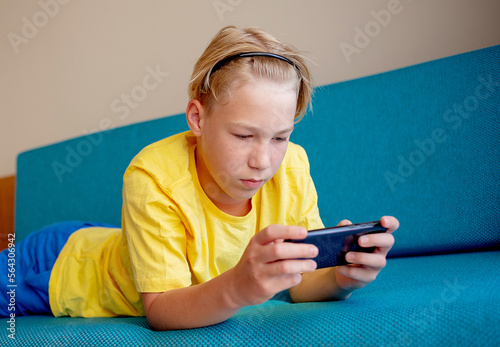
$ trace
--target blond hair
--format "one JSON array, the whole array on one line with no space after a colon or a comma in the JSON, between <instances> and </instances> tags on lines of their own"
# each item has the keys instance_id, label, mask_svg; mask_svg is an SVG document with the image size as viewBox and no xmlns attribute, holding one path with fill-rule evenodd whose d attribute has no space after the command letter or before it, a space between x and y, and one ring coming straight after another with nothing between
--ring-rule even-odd
<instances>
[{"instance_id":1,"label":"blond hair","mask_svg":"<svg viewBox=\"0 0 500 347\"><path fill-rule=\"evenodd\" d=\"M297 101L295 120L299 121L305 113L310 102L312 91L312 85L308 68L304 58L295 47L281 42L269 34L257 28L250 28L240 29L233 26L229 26L220 30L214 37L196 63L193 72L188 89L190 99L198 99L210 110L214 101L220 102L220 95L229 91L230 84L236 80L244 83L257 77L268 78L277 82L296 81ZM212 71L215 65L225 58L238 54L249 52L265 52L280 55L293 63L292 65L282 60L263 56L257 56L238 59L227 63L215 71Z\"/></svg>"}]
</instances>

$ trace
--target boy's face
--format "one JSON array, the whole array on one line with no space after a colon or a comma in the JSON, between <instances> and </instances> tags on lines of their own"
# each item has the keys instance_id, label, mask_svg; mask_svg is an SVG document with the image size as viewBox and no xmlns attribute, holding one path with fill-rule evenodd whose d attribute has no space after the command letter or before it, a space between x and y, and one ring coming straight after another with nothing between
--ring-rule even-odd
<instances>
[{"instance_id":1,"label":"boy's face","mask_svg":"<svg viewBox=\"0 0 500 347\"><path fill-rule=\"evenodd\" d=\"M248 204L248 200L276 173L285 155L290 135L293 130L297 98L295 85L279 83L263 79L259 79L242 86L232 88L228 104L215 103L209 114L200 113L200 131L198 135L197 158L197 169L201 185L206 193L216 206L220 207L242 204Z\"/></svg>"}]
</instances>

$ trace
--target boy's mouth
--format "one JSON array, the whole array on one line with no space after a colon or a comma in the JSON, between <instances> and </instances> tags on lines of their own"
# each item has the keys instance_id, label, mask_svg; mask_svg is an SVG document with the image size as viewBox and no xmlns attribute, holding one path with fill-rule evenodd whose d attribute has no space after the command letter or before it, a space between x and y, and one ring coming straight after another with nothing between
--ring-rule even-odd
<instances>
[{"instance_id":1,"label":"boy's mouth","mask_svg":"<svg viewBox=\"0 0 500 347\"><path fill-rule=\"evenodd\" d=\"M247 188L254 189L259 188L264 181L262 180L246 179L242 179L241 181Z\"/></svg>"}]
</instances>

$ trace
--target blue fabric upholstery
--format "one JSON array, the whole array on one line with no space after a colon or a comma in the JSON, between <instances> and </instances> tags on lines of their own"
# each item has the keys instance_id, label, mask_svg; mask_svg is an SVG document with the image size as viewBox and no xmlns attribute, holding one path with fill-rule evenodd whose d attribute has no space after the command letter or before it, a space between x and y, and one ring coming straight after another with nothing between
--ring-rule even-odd
<instances>
[{"instance_id":1,"label":"blue fabric upholstery","mask_svg":"<svg viewBox=\"0 0 500 347\"><path fill-rule=\"evenodd\" d=\"M500 331L497 327L500 309L500 280L496 268L500 260L500 252L477 252L458 254L426 256L390 259L387 266L376 281L355 293L347 301L298 304L290 304L284 296L260 305L246 308L224 323L204 328L183 331L155 332L150 330L145 318L56 318L39 316L21 317L17 320L19 346L78 346L83 345L114 346L285 346L333 345L406 346L454 346L466 344L476 346L491 346L500 341Z\"/></svg>"},{"instance_id":2,"label":"blue fabric upholstery","mask_svg":"<svg viewBox=\"0 0 500 347\"><path fill-rule=\"evenodd\" d=\"M285 293L262 305L245 308L226 322L214 326L186 331L154 332L149 329L145 318L82 319L43 317L17 317L17 343L21 346L46 345L117 345L121 346L152 345L371 345L375 346L500 345L498 322L500 318L500 277L496 268L500 260L500 161L500 45L352 81L316 88L312 111L296 127L291 140L304 146L310 158L312 175L318 190L320 211L325 225L334 225L345 217L356 223L374 220L385 214L397 216L401 223L388 264L377 280L342 302L291 304ZM120 225L122 174L133 156L147 144L186 129L184 115L177 115L78 138L19 154L16 199L16 238L21 241L29 233L46 225L65 220L90 220Z\"/></svg>"},{"instance_id":3,"label":"blue fabric upholstery","mask_svg":"<svg viewBox=\"0 0 500 347\"><path fill-rule=\"evenodd\" d=\"M397 216L401 224L391 256L467 250L500 245L500 45L373 76L318 88L315 92L312 115L307 115L297 126L292 139L305 147L311 162L311 173L318 189L320 213L326 225L336 225L343 217L355 222L375 220L384 214ZM481 81L491 79L493 83L488 91ZM477 91L490 95L484 99L476 96Z\"/></svg>"}]
</instances>

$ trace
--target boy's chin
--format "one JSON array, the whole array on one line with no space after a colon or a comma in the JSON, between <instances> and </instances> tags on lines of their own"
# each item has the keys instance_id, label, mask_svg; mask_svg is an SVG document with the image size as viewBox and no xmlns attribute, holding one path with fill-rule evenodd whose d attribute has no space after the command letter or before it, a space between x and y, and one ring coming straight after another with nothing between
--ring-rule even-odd
<instances>
[{"instance_id":1,"label":"boy's chin","mask_svg":"<svg viewBox=\"0 0 500 347\"><path fill-rule=\"evenodd\" d=\"M245 189L238 192L233 195L232 198L236 200L241 202L249 200L258 192L260 188L255 188L257 189Z\"/></svg>"},{"instance_id":2,"label":"boy's chin","mask_svg":"<svg viewBox=\"0 0 500 347\"><path fill-rule=\"evenodd\" d=\"M235 201L236 202L242 202L246 201L250 199L256 194L258 190L256 189L254 190L242 192L239 192L239 194L235 194L231 196Z\"/></svg>"}]
</instances>

